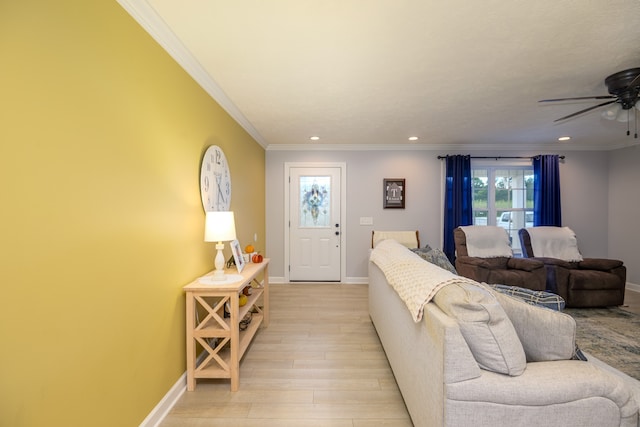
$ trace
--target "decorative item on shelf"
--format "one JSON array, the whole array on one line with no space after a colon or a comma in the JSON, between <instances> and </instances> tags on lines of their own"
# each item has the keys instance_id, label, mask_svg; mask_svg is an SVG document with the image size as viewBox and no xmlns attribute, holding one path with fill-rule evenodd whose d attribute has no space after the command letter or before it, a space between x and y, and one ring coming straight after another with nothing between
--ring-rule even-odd
<instances>
[{"instance_id":1,"label":"decorative item on shelf","mask_svg":"<svg viewBox=\"0 0 640 427\"><path fill-rule=\"evenodd\" d=\"M253 262L253 256L258 252L255 252L255 247L251 244L249 244L245 246L243 256L245 257L245 261L249 263L249 262Z\"/></svg>"},{"instance_id":2,"label":"decorative item on shelf","mask_svg":"<svg viewBox=\"0 0 640 427\"><path fill-rule=\"evenodd\" d=\"M262 255L258 253L254 253L252 257L252 262L255 263L262 263L263 259L263 257Z\"/></svg>"},{"instance_id":3,"label":"decorative item on shelf","mask_svg":"<svg viewBox=\"0 0 640 427\"><path fill-rule=\"evenodd\" d=\"M253 316L251 311L250 310L245 316L239 323L239 330L242 331L246 330L251 322Z\"/></svg>"},{"instance_id":4,"label":"decorative item on shelf","mask_svg":"<svg viewBox=\"0 0 640 427\"><path fill-rule=\"evenodd\" d=\"M224 281L226 278L224 271L225 260L222 252L224 247L223 241L231 241L236 239L234 215L232 211L207 211L205 221L205 232L204 241L209 242L217 242L216 247L217 252L214 263L215 265L215 270L212 277L213 281Z\"/></svg>"},{"instance_id":5,"label":"decorative item on shelf","mask_svg":"<svg viewBox=\"0 0 640 427\"><path fill-rule=\"evenodd\" d=\"M239 306L241 307L247 304L248 300L248 297L246 295L242 294L239 297Z\"/></svg>"},{"instance_id":6,"label":"decorative item on shelf","mask_svg":"<svg viewBox=\"0 0 640 427\"><path fill-rule=\"evenodd\" d=\"M227 260L226 264L226 268L228 269L232 269L231 268L236 266L235 260L233 255Z\"/></svg>"},{"instance_id":7,"label":"decorative item on shelf","mask_svg":"<svg viewBox=\"0 0 640 427\"><path fill-rule=\"evenodd\" d=\"M405 208L406 192L406 186L405 179L391 179L385 178L383 181L383 208L396 208L403 209Z\"/></svg>"},{"instance_id":8,"label":"decorative item on shelf","mask_svg":"<svg viewBox=\"0 0 640 427\"><path fill-rule=\"evenodd\" d=\"M238 272L242 271L245 265L245 261L242 255L242 253L240 245L238 241L239 240L233 240L231 243L232 252L236 267Z\"/></svg>"}]
</instances>

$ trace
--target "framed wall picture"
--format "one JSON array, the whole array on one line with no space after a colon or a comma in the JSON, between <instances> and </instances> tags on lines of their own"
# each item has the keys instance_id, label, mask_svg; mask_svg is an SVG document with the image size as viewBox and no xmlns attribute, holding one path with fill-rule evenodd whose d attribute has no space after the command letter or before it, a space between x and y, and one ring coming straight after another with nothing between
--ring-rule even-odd
<instances>
[{"instance_id":1,"label":"framed wall picture","mask_svg":"<svg viewBox=\"0 0 640 427\"><path fill-rule=\"evenodd\" d=\"M396 208L403 209L405 208L406 194L406 186L405 179L391 179L385 178L383 181L383 208Z\"/></svg>"},{"instance_id":2,"label":"framed wall picture","mask_svg":"<svg viewBox=\"0 0 640 427\"><path fill-rule=\"evenodd\" d=\"M242 255L242 250L241 248L238 240L234 240L231 242L231 246L232 252L237 269L239 273L241 272L245 265L245 261Z\"/></svg>"}]
</instances>

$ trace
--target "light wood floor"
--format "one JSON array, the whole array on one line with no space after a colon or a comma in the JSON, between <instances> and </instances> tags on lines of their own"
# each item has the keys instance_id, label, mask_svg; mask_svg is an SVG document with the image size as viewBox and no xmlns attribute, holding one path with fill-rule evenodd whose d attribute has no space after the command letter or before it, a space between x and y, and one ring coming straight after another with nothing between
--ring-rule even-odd
<instances>
[{"instance_id":1,"label":"light wood floor","mask_svg":"<svg viewBox=\"0 0 640 427\"><path fill-rule=\"evenodd\" d=\"M185 393L160 426L165 427L203 427L207 426L244 427L294 427L362 427L371 426L408 427L412 425L388 363L368 314L367 285L318 284L271 284L271 318L269 327L260 329L241 362L239 391L231 393L228 380L198 380L195 391Z\"/></svg>"},{"instance_id":2,"label":"light wood floor","mask_svg":"<svg viewBox=\"0 0 640 427\"><path fill-rule=\"evenodd\" d=\"M622 308L633 313L640 314L640 292L631 291L627 289L625 295L625 300L624 304Z\"/></svg>"},{"instance_id":3,"label":"light wood floor","mask_svg":"<svg viewBox=\"0 0 640 427\"><path fill-rule=\"evenodd\" d=\"M237 427L366 427L371 426L408 427L412 425L391 371L368 314L367 285L318 284L271 284L271 322L269 327L260 330L241 362L240 387L236 393L229 392L229 380L198 380L196 391L186 392L159 427L210 427L214 426ZM640 293L627 291L624 308L640 314Z\"/></svg>"}]
</instances>

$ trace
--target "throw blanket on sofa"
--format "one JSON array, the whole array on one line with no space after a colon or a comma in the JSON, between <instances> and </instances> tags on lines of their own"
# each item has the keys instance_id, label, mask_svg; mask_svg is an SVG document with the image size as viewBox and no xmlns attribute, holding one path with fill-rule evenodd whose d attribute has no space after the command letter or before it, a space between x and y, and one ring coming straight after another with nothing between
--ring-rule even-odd
<instances>
[{"instance_id":1,"label":"throw blanket on sofa","mask_svg":"<svg viewBox=\"0 0 640 427\"><path fill-rule=\"evenodd\" d=\"M456 283L469 283L479 285L474 281L454 274L426 261L394 240L387 239L381 242L371 252L370 260L378 266L384 274L387 280L407 306L415 322L419 322L422 318L424 305L430 301L439 289L446 285Z\"/></svg>"},{"instance_id":2,"label":"throw blanket on sofa","mask_svg":"<svg viewBox=\"0 0 640 427\"><path fill-rule=\"evenodd\" d=\"M545 257L561 259L569 262L576 261L582 261L583 258L578 249L576 236L574 232L568 227L539 226L526 229L529 234L534 257Z\"/></svg>"}]
</instances>

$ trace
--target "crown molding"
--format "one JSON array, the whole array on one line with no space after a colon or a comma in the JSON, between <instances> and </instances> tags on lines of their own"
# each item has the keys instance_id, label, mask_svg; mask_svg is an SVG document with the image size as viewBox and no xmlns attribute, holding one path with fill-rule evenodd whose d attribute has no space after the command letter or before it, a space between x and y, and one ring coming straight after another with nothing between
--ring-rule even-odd
<instances>
[{"instance_id":1,"label":"crown molding","mask_svg":"<svg viewBox=\"0 0 640 427\"><path fill-rule=\"evenodd\" d=\"M203 89L248 133L265 149L268 145L262 136L235 105L222 89L195 58L152 7L144 0L116 0L133 18Z\"/></svg>"},{"instance_id":2,"label":"crown molding","mask_svg":"<svg viewBox=\"0 0 640 427\"><path fill-rule=\"evenodd\" d=\"M611 151L640 144L640 141L632 144L627 144L587 146L574 145L570 143L512 145L508 146L497 144L381 144L314 144L310 143L302 144L269 144L266 149L268 151L450 151L481 152L491 151L508 152L537 151L541 150L554 151Z\"/></svg>"}]
</instances>

